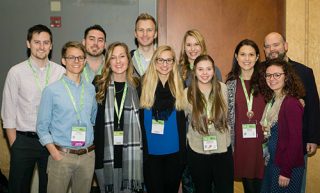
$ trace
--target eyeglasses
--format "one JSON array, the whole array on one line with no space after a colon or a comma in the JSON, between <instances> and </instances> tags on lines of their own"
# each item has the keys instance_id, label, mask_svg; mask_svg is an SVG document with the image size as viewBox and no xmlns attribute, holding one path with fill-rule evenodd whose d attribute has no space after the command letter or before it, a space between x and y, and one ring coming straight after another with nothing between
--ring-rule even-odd
<instances>
[{"instance_id":1,"label":"eyeglasses","mask_svg":"<svg viewBox=\"0 0 320 193\"><path fill-rule=\"evenodd\" d=\"M158 64L164 64L165 63L169 65L173 64L174 60L173 58L164 59L162 58L157 58L156 60Z\"/></svg>"},{"instance_id":2,"label":"eyeglasses","mask_svg":"<svg viewBox=\"0 0 320 193\"><path fill-rule=\"evenodd\" d=\"M266 73L265 76L266 79L270 80L272 76L275 80L276 80L280 78L281 76L282 75L286 73L274 73L272 74Z\"/></svg>"},{"instance_id":3,"label":"eyeglasses","mask_svg":"<svg viewBox=\"0 0 320 193\"><path fill-rule=\"evenodd\" d=\"M79 62L83 62L86 58L85 56L77 56L79 57L73 56L66 56L65 59L70 61L74 61L74 63L77 59Z\"/></svg>"}]
</instances>

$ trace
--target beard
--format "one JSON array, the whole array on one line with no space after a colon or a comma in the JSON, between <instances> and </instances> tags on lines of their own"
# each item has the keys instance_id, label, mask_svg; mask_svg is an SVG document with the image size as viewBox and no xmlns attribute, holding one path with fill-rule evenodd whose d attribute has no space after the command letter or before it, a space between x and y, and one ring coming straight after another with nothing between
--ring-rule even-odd
<instances>
[{"instance_id":1,"label":"beard","mask_svg":"<svg viewBox=\"0 0 320 193\"><path fill-rule=\"evenodd\" d=\"M275 59L284 60L286 57L286 51L281 53L278 51L273 51L275 52L270 52L266 57L267 60ZM275 53L276 53L276 56L272 55Z\"/></svg>"},{"instance_id":2,"label":"beard","mask_svg":"<svg viewBox=\"0 0 320 193\"><path fill-rule=\"evenodd\" d=\"M101 50L99 50L99 48L95 46L93 46L88 49L87 50L87 54L92 57L98 57L102 55L103 54L104 54L105 49Z\"/></svg>"}]
</instances>

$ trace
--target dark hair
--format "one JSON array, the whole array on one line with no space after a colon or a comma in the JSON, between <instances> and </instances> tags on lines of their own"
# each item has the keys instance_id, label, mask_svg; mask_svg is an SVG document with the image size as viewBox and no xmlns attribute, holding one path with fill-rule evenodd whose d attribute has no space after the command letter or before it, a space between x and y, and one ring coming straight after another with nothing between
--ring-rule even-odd
<instances>
[{"instance_id":1,"label":"dark hair","mask_svg":"<svg viewBox=\"0 0 320 193\"><path fill-rule=\"evenodd\" d=\"M63 47L62 46L61 55L62 58L66 57L66 53L69 48L76 48L81 50L84 54L84 55L86 54L86 50L84 46L80 42L74 41L70 41L66 43L65 43Z\"/></svg>"},{"instance_id":2,"label":"dark hair","mask_svg":"<svg viewBox=\"0 0 320 193\"><path fill-rule=\"evenodd\" d=\"M264 80L265 81L261 81L261 92L265 98L266 101L270 101L273 97L274 95L274 91L270 88L269 87L266 82L265 76L267 68L271 66L278 66L282 68L284 72L285 78L285 84L282 90L284 94L292 96L298 99L304 97L305 95L305 91L304 86L299 77L296 73L292 66L287 62L285 60L273 59L266 62L265 63L265 67L262 76L261 76Z\"/></svg>"},{"instance_id":3,"label":"dark hair","mask_svg":"<svg viewBox=\"0 0 320 193\"><path fill-rule=\"evenodd\" d=\"M102 28L103 27L97 24L94 25L87 28L86 29L84 33L84 40L86 38L89 32L89 31L93 30L97 30L102 32L104 35L105 40L106 38L106 33L104 29Z\"/></svg>"},{"instance_id":4,"label":"dark hair","mask_svg":"<svg viewBox=\"0 0 320 193\"><path fill-rule=\"evenodd\" d=\"M254 96L258 94L260 92L259 85L259 80L260 60L260 54L259 49L256 43L253 41L249 39L244 39L236 46L233 57L233 62L231 71L228 73L226 82L229 81L238 79L241 73L241 69L239 64L237 60L235 55L237 55L239 54L239 50L244 46L250 46L253 48L254 48L256 55L258 58L254 66L254 71L250 80L250 90L254 89L252 90L254 91L253 94Z\"/></svg>"},{"instance_id":5,"label":"dark hair","mask_svg":"<svg viewBox=\"0 0 320 193\"><path fill-rule=\"evenodd\" d=\"M31 42L31 40L33 36L33 34L37 33L38 34L42 32L45 32L49 34L50 35L50 39L51 43L53 42L52 39L52 33L50 29L46 26L41 24L36 24L38 25L35 25L28 29L27 37L27 41L30 42ZM27 56L30 57L31 53L30 49L28 47L27 49ZM51 59L52 53L52 48L49 53L48 58Z\"/></svg>"}]
</instances>

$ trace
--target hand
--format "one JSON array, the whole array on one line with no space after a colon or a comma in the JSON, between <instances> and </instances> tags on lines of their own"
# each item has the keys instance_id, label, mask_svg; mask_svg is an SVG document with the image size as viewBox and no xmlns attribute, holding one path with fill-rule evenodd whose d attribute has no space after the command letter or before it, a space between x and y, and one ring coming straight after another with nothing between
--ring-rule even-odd
<instances>
[{"instance_id":1,"label":"hand","mask_svg":"<svg viewBox=\"0 0 320 193\"><path fill-rule=\"evenodd\" d=\"M317 144L313 143L307 143L306 148L308 155L315 154L317 149Z\"/></svg>"},{"instance_id":2,"label":"hand","mask_svg":"<svg viewBox=\"0 0 320 193\"><path fill-rule=\"evenodd\" d=\"M299 101L304 108L305 106L305 101L303 99L299 99Z\"/></svg>"},{"instance_id":3,"label":"hand","mask_svg":"<svg viewBox=\"0 0 320 193\"><path fill-rule=\"evenodd\" d=\"M54 153L52 154L51 155L53 159L53 160L58 161L62 160L63 157L58 150Z\"/></svg>"},{"instance_id":4,"label":"hand","mask_svg":"<svg viewBox=\"0 0 320 193\"><path fill-rule=\"evenodd\" d=\"M287 187L289 185L290 179L290 178L285 177L281 175L280 174L278 182L280 187Z\"/></svg>"},{"instance_id":5,"label":"hand","mask_svg":"<svg viewBox=\"0 0 320 193\"><path fill-rule=\"evenodd\" d=\"M48 150L49 151L51 156L52 156L53 160L58 161L62 159L63 157L63 155L61 155L60 151L56 148L54 144L50 143L48 144L46 144L46 146Z\"/></svg>"}]
</instances>

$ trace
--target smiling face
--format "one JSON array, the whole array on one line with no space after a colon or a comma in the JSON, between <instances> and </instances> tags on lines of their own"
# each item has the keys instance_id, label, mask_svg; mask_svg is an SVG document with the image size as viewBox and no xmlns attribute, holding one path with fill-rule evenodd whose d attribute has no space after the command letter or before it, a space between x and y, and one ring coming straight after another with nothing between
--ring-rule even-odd
<instances>
[{"instance_id":1,"label":"smiling face","mask_svg":"<svg viewBox=\"0 0 320 193\"><path fill-rule=\"evenodd\" d=\"M200 43L201 42L198 42L196 38L192 36L187 36L185 44L185 51L188 58L189 63L193 63L196 58L201 54L202 50Z\"/></svg>"},{"instance_id":2,"label":"smiling face","mask_svg":"<svg viewBox=\"0 0 320 193\"><path fill-rule=\"evenodd\" d=\"M83 42L82 42L85 47L88 54L89 55L94 57L98 57L101 56L105 48L106 44L106 40L103 32L100 31L95 29L93 29L89 31L85 39L83 39Z\"/></svg>"},{"instance_id":3,"label":"smiling face","mask_svg":"<svg viewBox=\"0 0 320 193\"><path fill-rule=\"evenodd\" d=\"M152 20L148 20L139 20L136 25L135 33L135 37L136 37L140 48L140 46L144 47L153 45L154 40L157 36L156 27Z\"/></svg>"},{"instance_id":4,"label":"smiling face","mask_svg":"<svg viewBox=\"0 0 320 193\"><path fill-rule=\"evenodd\" d=\"M199 62L198 62L195 67L195 76L197 77L198 83L199 84L205 85L206 84L211 84L211 81L214 75L214 67L210 60L203 60Z\"/></svg>"},{"instance_id":5,"label":"smiling face","mask_svg":"<svg viewBox=\"0 0 320 193\"><path fill-rule=\"evenodd\" d=\"M266 70L266 80L267 84L270 88L271 89L277 94L281 94L283 89L285 85L285 78L286 78L283 70L282 67L275 65L270 65Z\"/></svg>"},{"instance_id":6,"label":"smiling face","mask_svg":"<svg viewBox=\"0 0 320 193\"><path fill-rule=\"evenodd\" d=\"M256 51L255 50L252 46L246 45L245 45L240 48L238 53L235 56L242 71L252 71L254 70L254 66L256 62L257 61L259 56L256 55Z\"/></svg>"},{"instance_id":7,"label":"smiling face","mask_svg":"<svg viewBox=\"0 0 320 193\"><path fill-rule=\"evenodd\" d=\"M65 65L66 69L67 76L70 75L80 75L84 67L85 61L85 54L81 49L73 47L68 47L70 48L67 48L65 56L62 60L63 65Z\"/></svg>"},{"instance_id":8,"label":"smiling face","mask_svg":"<svg viewBox=\"0 0 320 193\"><path fill-rule=\"evenodd\" d=\"M156 61L156 69L159 75L162 76L169 76L169 74L172 70L173 69L174 57L171 51L163 51L159 56Z\"/></svg>"},{"instance_id":9,"label":"smiling face","mask_svg":"<svg viewBox=\"0 0 320 193\"><path fill-rule=\"evenodd\" d=\"M126 76L126 72L128 68L129 63L128 56L127 56L125 48L124 48L121 46L116 46L113 51L110 60L110 67L112 71L114 76Z\"/></svg>"},{"instance_id":10,"label":"smiling face","mask_svg":"<svg viewBox=\"0 0 320 193\"><path fill-rule=\"evenodd\" d=\"M286 53L288 50L288 44L285 42L280 34L274 32L269 34L265 37L264 47L265 55L267 59L267 60L279 58L280 59L284 59L285 56L286 58Z\"/></svg>"},{"instance_id":11,"label":"smiling face","mask_svg":"<svg viewBox=\"0 0 320 193\"><path fill-rule=\"evenodd\" d=\"M30 49L31 55L34 59L42 60L46 60L52 48L52 43L50 38L50 34L46 32L42 32L38 33L33 33L32 37L30 41L27 41L27 47Z\"/></svg>"}]
</instances>

